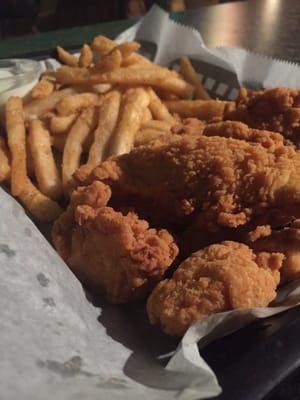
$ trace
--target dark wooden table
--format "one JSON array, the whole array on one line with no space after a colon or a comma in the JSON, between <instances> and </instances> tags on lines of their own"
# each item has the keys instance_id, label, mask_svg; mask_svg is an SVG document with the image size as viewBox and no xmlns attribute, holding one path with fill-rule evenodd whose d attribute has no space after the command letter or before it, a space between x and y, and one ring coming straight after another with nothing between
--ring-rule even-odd
<instances>
[{"instance_id":1,"label":"dark wooden table","mask_svg":"<svg viewBox=\"0 0 300 400\"><path fill-rule=\"evenodd\" d=\"M212 47L223 45L230 46L239 46L274 57L278 57L289 61L300 62L300 0L250 0L238 2L221 4L197 9L171 15L172 18L183 23L192 25L201 32L207 46ZM0 41L0 58L11 57L36 57L49 55L56 45L60 44L68 48L79 48L84 41L89 41L96 33L101 33L113 38L122 31L132 25L134 21L127 20L100 24L65 30L27 36Z\"/></svg>"}]
</instances>

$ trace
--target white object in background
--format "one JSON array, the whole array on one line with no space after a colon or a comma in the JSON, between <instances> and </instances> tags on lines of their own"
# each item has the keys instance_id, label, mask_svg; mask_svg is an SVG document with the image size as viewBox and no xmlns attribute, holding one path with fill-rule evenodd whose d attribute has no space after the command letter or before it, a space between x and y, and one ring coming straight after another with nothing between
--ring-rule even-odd
<instances>
[{"instance_id":1,"label":"white object in background","mask_svg":"<svg viewBox=\"0 0 300 400\"><path fill-rule=\"evenodd\" d=\"M0 106L1 108L9 97L14 95L23 96L37 83L39 76L42 71L41 66L39 62L33 60L19 59L4 59L0 61Z\"/></svg>"}]
</instances>

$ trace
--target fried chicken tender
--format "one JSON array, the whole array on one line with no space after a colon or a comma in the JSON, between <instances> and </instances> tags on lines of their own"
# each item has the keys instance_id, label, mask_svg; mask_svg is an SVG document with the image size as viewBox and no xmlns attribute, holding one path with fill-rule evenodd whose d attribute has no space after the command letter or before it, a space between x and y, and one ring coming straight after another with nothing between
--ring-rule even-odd
<instances>
[{"instance_id":1,"label":"fried chicken tender","mask_svg":"<svg viewBox=\"0 0 300 400\"><path fill-rule=\"evenodd\" d=\"M88 184L96 179L110 186L112 190L112 206L133 206L137 212L151 223L159 226L185 228L197 219L202 219L201 227L206 228L206 233L213 232L225 227L234 228L244 225L256 216L267 214L276 208L289 215L299 213L300 193L300 153L290 146L278 146L264 147L260 144L216 136L208 137L201 135L174 135L164 142L157 141L150 146L141 146L127 154L109 159L93 170L90 175L77 174L76 179L83 184Z\"/></svg>"},{"instance_id":2,"label":"fried chicken tender","mask_svg":"<svg viewBox=\"0 0 300 400\"><path fill-rule=\"evenodd\" d=\"M300 136L300 92L299 90L281 87L271 89L258 91L244 88L240 90L239 96L236 101L236 109L224 113L224 119L231 120L236 120L244 122L252 128L262 129L281 133L282 134L296 144L299 144Z\"/></svg>"},{"instance_id":3,"label":"fried chicken tender","mask_svg":"<svg viewBox=\"0 0 300 400\"><path fill-rule=\"evenodd\" d=\"M165 279L158 284L148 299L147 308L149 319L152 324L161 324L166 334L182 336L191 324L195 321L211 314L237 308L262 307L266 306L276 297L276 288L279 282L279 269L282 263L283 255L279 253L260 253L256 254L246 245L234 242L226 241L220 244L211 245L193 254L180 265L171 279Z\"/></svg>"},{"instance_id":4,"label":"fried chicken tender","mask_svg":"<svg viewBox=\"0 0 300 400\"><path fill-rule=\"evenodd\" d=\"M109 187L98 181L94 181L90 186L76 188L78 189L72 193L71 204L66 212L55 222L53 230L53 241L57 250L80 281L94 292L102 292L111 303L123 303L146 296L157 282L162 279L165 272L177 255L178 249L172 236L165 230L150 229L147 222L139 219L135 213L131 212L124 215L106 206L111 194Z\"/></svg>"},{"instance_id":5,"label":"fried chicken tender","mask_svg":"<svg viewBox=\"0 0 300 400\"><path fill-rule=\"evenodd\" d=\"M250 128L245 124L241 122L235 121L225 121L206 125L203 131L203 135L208 136L218 136L232 138L261 144L262 146L271 150L275 150L277 148L290 143L287 142L281 134L275 132L271 132L266 130L262 130Z\"/></svg>"},{"instance_id":6,"label":"fried chicken tender","mask_svg":"<svg viewBox=\"0 0 300 400\"><path fill-rule=\"evenodd\" d=\"M281 281L284 282L294 280L300 278L300 220L295 220L290 227L286 227L282 229L272 231L270 228L263 234L253 238L253 231L248 237L248 245L255 251L268 251L266 252L278 251L284 254L285 258L280 271L281 275Z\"/></svg>"}]
</instances>

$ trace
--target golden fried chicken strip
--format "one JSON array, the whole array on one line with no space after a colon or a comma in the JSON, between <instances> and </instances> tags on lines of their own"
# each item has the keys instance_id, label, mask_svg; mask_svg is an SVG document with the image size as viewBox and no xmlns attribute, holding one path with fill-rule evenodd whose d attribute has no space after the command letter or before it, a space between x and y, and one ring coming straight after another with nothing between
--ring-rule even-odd
<instances>
[{"instance_id":1,"label":"golden fried chicken strip","mask_svg":"<svg viewBox=\"0 0 300 400\"><path fill-rule=\"evenodd\" d=\"M226 241L219 244L209 246L193 254L181 264L174 274L172 278L161 281L156 287L148 299L147 308L149 319L152 324L161 324L164 331L168 334L182 336L191 324L195 321L211 314L237 308L262 307L266 306L276 297L276 288L279 282L279 269L282 263L283 255L279 253L260 253L256 254L246 245L234 242Z\"/></svg>"},{"instance_id":2,"label":"golden fried chicken strip","mask_svg":"<svg viewBox=\"0 0 300 400\"><path fill-rule=\"evenodd\" d=\"M142 146L132 150L131 153L109 159L93 170L89 176L76 175L77 180L83 184L88 184L94 180L102 181L112 188L112 204L116 203L134 207L139 215L143 216L152 224L175 227L185 228L196 218L200 218L207 231L214 232L223 227L235 228L247 224L252 218L268 213L275 208L288 215L300 214L300 153L290 146L280 146L276 148L266 148L257 143L251 143L241 140L216 136L209 137L196 135L171 135L164 141L156 141L149 146Z\"/></svg>"},{"instance_id":3,"label":"golden fried chicken strip","mask_svg":"<svg viewBox=\"0 0 300 400\"><path fill-rule=\"evenodd\" d=\"M278 133L265 130L254 129L250 128L245 124L241 122L235 121L224 121L226 122L221 122L209 124L204 127L203 134L206 136L219 136L238 139L261 144L262 146L273 150L286 144L287 144L282 135Z\"/></svg>"},{"instance_id":4,"label":"golden fried chicken strip","mask_svg":"<svg viewBox=\"0 0 300 400\"><path fill-rule=\"evenodd\" d=\"M53 230L53 241L57 250L80 281L93 291L104 293L109 302L118 303L123 303L146 296L157 282L162 279L165 272L177 255L178 249L171 235L165 230L159 230L151 229L146 221L139 219L135 213L129 212L126 216L106 206L110 196L110 189L98 180L86 187L79 187L72 195L70 208L55 222Z\"/></svg>"},{"instance_id":5,"label":"golden fried chicken strip","mask_svg":"<svg viewBox=\"0 0 300 400\"><path fill-rule=\"evenodd\" d=\"M280 133L298 145L300 138L300 92L299 90L282 87L263 90L254 90L242 88L236 101L236 109L225 112L224 119L231 120L238 120L244 122L252 128L262 129Z\"/></svg>"}]
</instances>

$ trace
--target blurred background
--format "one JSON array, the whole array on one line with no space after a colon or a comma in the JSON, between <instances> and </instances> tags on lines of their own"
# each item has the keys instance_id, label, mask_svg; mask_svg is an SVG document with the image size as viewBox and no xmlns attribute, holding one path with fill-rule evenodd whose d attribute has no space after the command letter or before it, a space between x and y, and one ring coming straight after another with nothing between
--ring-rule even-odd
<instances>
[{"instance_id":1,"label":"blurred background","mask_svg":"<svg viewBox=\"0 0 300 400\"><path fill-rule=\"evenodd\" d=\"M226 0L160 0L156 1L150 0L51 0L0 0L0 36L2 39L14 36L74 27L74 26L87 25L101 22L138 17L146 13L149 8L155 3L170 11L183 11L186 9L211 5L226 2Z\"/></svg>"}]
</instances>

